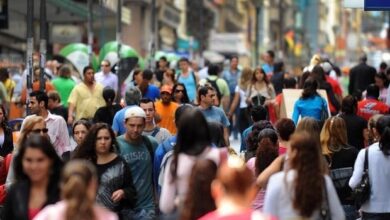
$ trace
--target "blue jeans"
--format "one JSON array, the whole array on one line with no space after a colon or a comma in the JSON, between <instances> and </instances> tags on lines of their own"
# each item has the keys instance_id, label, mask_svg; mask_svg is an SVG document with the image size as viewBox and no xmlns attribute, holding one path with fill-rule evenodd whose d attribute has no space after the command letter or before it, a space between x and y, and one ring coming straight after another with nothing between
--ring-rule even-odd
<instances>
[{"instance_id":1,"label":"blue jeans","mask_svg":"<svg viewBox=\"0 0 390 220\"><path fill-rule=\"evenodd\" d=\"M389 220L390 218L390 213L367 213L363 212L362 215L362 220Z\"/></svg>"},{"instance_id":2,"label":"blue jeans","mask_svg":"<svg viewBox=\"0 0 390 220\"><path fill-rule=\"evenodd\" d=\"M350 205L343 205L343 209L345 213L346 216L346 220L356 220L358 217L358 213L356 208L354 207L356 206Z\"/></svg>"}]
</instances>

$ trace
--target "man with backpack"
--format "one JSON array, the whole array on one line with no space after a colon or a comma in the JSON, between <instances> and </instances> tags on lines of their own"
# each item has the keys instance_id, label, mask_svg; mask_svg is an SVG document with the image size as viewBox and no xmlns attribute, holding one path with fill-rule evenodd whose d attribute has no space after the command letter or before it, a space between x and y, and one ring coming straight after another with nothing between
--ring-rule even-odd
<instances>
[{"instance_id":1,"label":"man with backpack","mask_svg":"<svg viewBox=\"0 0 390 220\"><path fill-rule=\"evenodd\" d=\"M154 102L151 99L147 98L142 98L140 102L140 106L144 111L146 115L146 121L145 128L142 134L144 135L148 135L153 137L157 139L158 144L160 144L171 136L170 132L165 128L156 125L155 120L155 114L156 114Z\"/></svg>"},{"instance_id":2,"label":"man with backpack","mask_svg":"<svg viewBox=\"0 0 390 220\"><path fill-rule=\"evenodd\" d=\"M207 84L212 87L213 87L216 92L216 99L214 99L214 105L218 107L222 107L225 110L227 110L229 106L230 100L230 92L229 87L226 81L218 75L220 70L219 66L214 64L211 64L208 68L208 72L209 76L207 78L200 81L200 85L204 85Z\"/></svg>"},{"instance_id":3,"label":"man with backpack","mask_svg":"<svg viewBox=\"0 0 390 220\"><path fill-rule=\"evenodd\" d=\"M150 220L156 218L154 197L155 195L152 175L153 169L153 159L155 150L158 144L154 137L141 135L145 127L146 115L143 109L138 106L133 106L126 110L125 115L125 125L126 131L124 135L117 137L117 141L119 146L119 154L127 163L131 171L134 187L135 185L137 196L137 200L133 210L127 214L130 219L145 219Z\"/></svg>"}]
</instances>

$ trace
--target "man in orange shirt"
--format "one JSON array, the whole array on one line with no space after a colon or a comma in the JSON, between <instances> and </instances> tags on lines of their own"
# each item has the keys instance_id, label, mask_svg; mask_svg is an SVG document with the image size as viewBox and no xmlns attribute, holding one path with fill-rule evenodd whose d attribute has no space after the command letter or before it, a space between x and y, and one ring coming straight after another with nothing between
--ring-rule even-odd
<instances>
[{"instance_id":1,"label":"man in orange shirt","mask_svg":"<svg viewBox=\"0 0 390 220\"><path fill-rule=\"evenodd\" d=\"M167 129L172 135L176 134L176 126L174 120L174 116L175 112L179 105L177 103L173 102L172 101L172 90L169 86L165 85L163 86L162 86L160 90L160 94L161 100L155 102L155 109L158 115L160 116L161 120L159 123L159 126Z\"/></svg>"},{"instance_id":2,"label":"man in orange shirt","mask_svg":"<svg viewBox=\"0 0 390 220\"><path fill-rule=\"evenodd\" d=\"M34 67L33 78L32 91L39 91L40 89L40 83L39 79L40 75L40 68L38 67ZM51 82L47 79L45 79L45 92L47 92L54 91L55 89ZM27 91L27 87L24 87L21 93L21 103L25 104L26 102Z\"/></svg>"},{"instance_id":3,"label":"man in orange shirt","mask_svg":"<svg viewBox=\"0 0 390 220\"><path fill-rule=\"evenodd\" d=\"M362 117L366 120L368 121L373 115L378 114L387 114L389 111L389 106L378 100L379 94L379 87L374 84L370 84L367 89L366 92L367 90L366 98L358 103L358 115Z\"/></svg>"}]
</instances>

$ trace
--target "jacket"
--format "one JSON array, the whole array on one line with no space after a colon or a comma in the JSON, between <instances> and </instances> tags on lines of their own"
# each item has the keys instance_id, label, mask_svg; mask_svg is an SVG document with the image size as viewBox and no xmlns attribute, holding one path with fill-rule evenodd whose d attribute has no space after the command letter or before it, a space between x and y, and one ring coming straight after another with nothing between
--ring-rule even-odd
<instances>
[{"instance_id":1,"label":"jacket","mask_svg":"<svg viewBox=\"0 0 390 220\"><path fill-rule=\"evenodd\" d=\"M0 156L4 157L6 156L13 151L13 143L12 130L10 128L6 127L4 130L4 142L2 146L1 144L0 152Z\"/></svg>"}]
</instances>

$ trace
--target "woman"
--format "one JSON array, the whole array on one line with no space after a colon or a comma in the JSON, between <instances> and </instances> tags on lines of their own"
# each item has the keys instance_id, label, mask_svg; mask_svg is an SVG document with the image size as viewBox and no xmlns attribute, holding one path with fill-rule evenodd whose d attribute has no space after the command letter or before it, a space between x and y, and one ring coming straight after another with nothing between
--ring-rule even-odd
<instances>
[{"instance_id":1,"label":"woman","mask_svg":"<svg viewBox=\"0 0 390 220\"><path fill-rule=\"evenodd\" d=\"M383 102L386 103L387 99L387 92L389 84L389 80L387 78L386 74L383 72L377 72L375 76L375 85L377 85L378 86L380 90L380 94L378 99Z\"/></svg>"},{"instance_id":2,"label":"woman","mask_svg":"<svg viewBox=\"0 0 390 220\"><path fill-rule=\"evenodd\" d=\"M347 140L346 126L344 120L339 117L332 117L325 121L324 127L322 129L320 138L321 140L322 153L325 157L329 166L331 175L333 181L339 198L346 214L348 220L355 220L357 217L357 211L354 206L354 202L352 198L352 191L345 182L351 177L353 168L358 152L358 151L355 147L348 145Z\"/></svg>"},{"instance_id":3,"label":"woman","mask_svg":"<svg viewBox=\"0 0 390 220\"><path fill-rule=\"evenodd\" d=\"M320 151L320 147L314 137L305 132L297 132L291 138L291 145L289 155L289 163L290 169L273 175L269 181L265 197L264 207L263 211L280 219L319 219L324 217L321 213L326 212L330 219L336 219L340 220L345 219L344 213L331 180L328 176L324 174Z\"/></svg>"},{"instance_id":4,"label":"woman","mask_svg":"<svg viewBox=\"0 0 390 220\"><path fill-rule=\"evenodd\" d=\"M372 145L373 144L378 142L379 141L379 137L377 132L376 129L376 125L379 118L383 116L383 114L375 114L377 115L373 115L369 120L367 126L367 138L368 146Z\"/></svg>"},{"instance_id":5,"label":"woman","mask_svg":"<svg viewBox=\"0 0 390 220\"><path fill-rule=\"evenodd\" d=\"M174 86L176 82L175 77L176 74L174 69L166 69L163 74L162 85L163 87L163 85L167 85L171 88L173 88L173 86Z\"/></svg>"},{"instance_id":6,"label":"woman","mask_svg":"<svg viewBox=\"0 0 390 220\"><path fill-rule=\"evenodd\" d=\"M70 162L66 165L62 174L61 183L61 193L62 201L59 202L53 205L48 206L38 214L34 220L73 220L77 219L90 220L118 220L118 217L113 213L95 204L95 200L97 187L97 179L98 179L95 167L85 160L75 160Z\"/></svg>"},{"instance_id":7,"label":"woman","mask_svg":"<svg viewBox=\"0 0 390 220\"><path fill-rule=\"evenodd\" d=\"M76 146L74 151L68 151L63 153L62 155L62 159L65 161L69 161L74 155L74 153L79 146L81 145L85 138L91 126L91 124L89 121L82 119L80 119L74 123L72 128L73 138L76 143Z\"/></svg>"},{"instance_id":8,"label":"woman","mask_svg":"<svg viewBox=\"0 0 390 220\"><path fill-rule=\"evenodd\" d=\"M368 200L362 205L360 209L362 212L362 220L384 220L390 219L390 202L389 204L390 192L388 189L388 185L390 181L390 162L389 158L390 152L390 116L385 115L377 120L376 127L379 137L379 142L373 144L365 149L362 149L359 153L354 166L353 174L349 182L349 186L354 189L359 185L362 179L364 167L365 156L366 150L368 154L368 172L370 187L370 195Z\"/></svg>"},{"instance_id":9,"label":"woman","mask_svg":"<svg viewBox=\"0 0 390 220\"><path fill-rule=\"evenodd\" d=\"M213 198L212 198L210 186L212 182L215 178L217 173L217 165L213 161L209 160L199 159L194 165L191 173L189 185L189 189L190 189L184 202L183 209L180 220L194 220L199 218L211 211L216 209L215 203Z\"/></svg>"},{"instance_id":10,"label":"woman","mask_svg":"<svg viewBox=\"0 0 390 220\"><path fill-rule=\"evenodd\" d=\"M185 85L182 83L176 83L173 87L172 92L173 90L172 100L180 105L190 103L186 88L185 89Z\"/></svg>"},{"instance_id":11,"label":"woman","mask_svg":"<svg viewBox=\"0 0 390 220\"><path fill-rule=\"evenodd\" d=\"M293 121L291 119L287 118L282 118L277 121L275 125L275 128L278 134L279 142L279 155L282 155L286 153L290 145L290 136L294 133L295 129L295 125Z\"/></svg>"},{"instance_id":12,"label":"woman","mask_svg":"<svg viewBox=\"0 0 390 220\"><path fill-rule=\"evenodd\" d=\"M241 134L243 133L245 129L249 127L251 125L251 121L248 107L248 103L246 101L248 97L246 92L248 89L251 82L252 74L252 70L247 67L242 70L240 77L239 82L235 89L234 97L227 116L231 118L236 111L237 106L239 103L239 113L238 120L239 130Z\"/></svg>"},{"instance_id":13,"label":"woman","mask_svg":"<svg viewBox=\"0 0 390 220\"><path fill-rule=\"evenodd\" d=\"M224 136L224 129L222 124L218 122L208 122L210 134L212 140L212 144L218 148L223 148L228 147L225 141Z\"/></svg>"},{"instance_id":14,"label":"woman","mask_svg":"<svg viewBox=\"0 0 390 220\"><path fill-rule=\"evenodd\" d=\"M187 195L189 180L192 168L198 158L206 159L210 159L217 164L219 164L221 160L221 154L219 149L210 147L212 146L208 123L199 109L191 109L181 117L178 129L177 141L173 151L173 156L168 161L165 169L164 178L160 199L160 210L165 214L172 214L176 209L176 212L180 212L180 206Z\"/></svg>"},{"instance_id":15,"label":"woman","mask_svg":"<svg viewBox=\"0 0 390 220\"><path fill-rule=\"evenodd\" d=\"M247 138L246 142L247 144L247 149L245 152L245 161L247 161L253 157L255 157L259 145L257 144L261 141L258 139L263 138L259 136L259 133L264 129L274 129L272 125L269 121L262 120L262 121L257 122L253 125L252 130L248 137Z\"/></svg>"},{"instance_id":16,"label":"woman","mask_svg":"<svg viewBox=\"0 0 390 220\"><path fill-rule=\"evenodd\" d=\"M107 106L100 107L96 112L94 116L93 121L94 123L101 122L106 123L111 126L113 121L113 119L116 113L117 112L123 108L118 104L115 104L115 91L110 87L105 87L103 91L103 97L105 101L106 105Z\"/></svg>"},{"instance_id":17,"label":"woman","mask_svg":"<svg viewBox=\"0 0 390 220\"><path fill-rule=\"evenodd\" d=\"M0 105L0 161L2 161L6 155L7 155L12 152L13 148L13 141L12 132L11 128L8 127L8 122L6 113L5 109L3 105Z\"/></svg>"},{"instance_id":18,"label":"woman","mask_svg":"<svg viewBox=\"0 0 390 220\"><path fill-rule=\"evenodd\" d=\"M249 168L246 167L244 161L243 161L237 157L230 157L228 161L221 166L217 173L217 178L211 183L211 191L217 207L217 210L211 212L200 218L200 220L214 220L233 219L248 220L252 219L261 220L269 220L274 218L272 218L263 214L258 211L252 211L251 206L252 202L256 195L257 191L252 174Z\"/></svg>"},{"instance_id":19,"label":"woman","mask_svg":"<svg viewBox=\"0 0 390 220\"><path fill-rule=\"evenodd\" d=\"M97 123L91 127L84 141L77 150L75 154L75 158L82 158L90 161L97 167L99 186L96 199L98 203L115 212L119 215L122 210L130 209L135 203L135 190L129 168L125 161L114 152L118 149L118 146L115 137L115 135L110 126L104 123Z\"/></svg>"},{"instance_id":20,"label":"woman","mask_svg":"<svg viewBox=\"0 0 390 220\"><path fill-rule=\"evenodd\" d=\"M58 185L62 166L62 162L51 143L48 137L45 137L38 134L30 134L20 147L19 152L14 159L14 164L16 183L12 186L8 192L2 215L2 219L10 219L31 220L46 206L54 203L59 200L59 189Z\"/></svg>"},{"instance_id":21,"label":"woman","mask_svg":"<svg viewBox=\"0 0 390 220\"><path fill-rule=\"evenodd\" d=\"M302 94L300 98L295 102L294 107L292 118L295 124L298 124L299 117L303 118L306 117L311 117L319 121L321 121L322 112L325 111L327 112L328 107L325 99L323 98L317 93L318 85L317 81L310 77L305 81Z\"/></svg>"},{"instance_id":22,"label":"woman","mask_svg":"<svg viewBox=\"0 0 390 220\"><path fill-rule=\"evenodd\" d=\"M246 164L248 168L252 170L255 178L268 167L278 156L278 137L276 131L268 128L261 131L258 136L259 136L258 147L256 153L256 157L250 158ZM261 188L257 194L252 206L256 210L262 210L264 201L265 188Z\"/></svg>"},{"instance_id":23,"label":"woman","mask_svg":"<svg viewBox=\"0 0 390 220\"><path fill-rule=\"evenodd\" d=\"M253 72L251 81L246 91L247 100L246 100L249 104L253 105L258 103L253 103L253 98L259 95L264 97L266 101L271 100L275 98L275 91L272 85L270 84L268 79L264 70L260 68L256 68Z\"/></svg>"}]
</instances>

